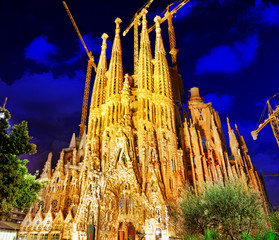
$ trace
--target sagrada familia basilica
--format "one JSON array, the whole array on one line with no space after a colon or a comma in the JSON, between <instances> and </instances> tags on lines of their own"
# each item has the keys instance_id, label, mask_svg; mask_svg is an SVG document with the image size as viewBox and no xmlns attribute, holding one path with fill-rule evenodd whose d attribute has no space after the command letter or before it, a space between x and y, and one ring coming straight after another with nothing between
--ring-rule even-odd
<instances>
[{"instance_id":1,"label":"sagrada familia basilica","mask_svg":"<svg viewBox=\"0 0 279 240\"><path fill-rule=\"evenodd\" d=\"M227 119L230 146L226 146L225 137L219 116L210 102L206 104L196 87L190 89L190 96L186 110L182 100L184 93L184 86L176 64L169 66L161 34L160 17L155 18L156 30L155 57L152 54L146 19L147 9L142 11L142 26L137 69L133 76L123 74L121 43L120 36L120 18L115 19L116 27L110 62L107 68L106 47L107 34L102 34L103 41L93 89L87 130L78 138L73 134L69 147L62 149L59 160L53 170L51 164L52 156L50 152L41 175L41 179L47 179L48 183L40 193L40 200L34 203L21 226L18 239L43 240L66 239L79 240L92 239L109 240L144 239L149 240L162 239L166 240L176 236L169 223L168 202L178 199L180 190L186 182L190 183L198 194L201 185L205 182L226 181L224 180L245 178L246 184L262 195L263 205L266 206L266 199L262 183L251 161L246 144L236 127L234 131ZM171 49L172 59L176 58L177 49Z\"/></svg>"}]
</instances>

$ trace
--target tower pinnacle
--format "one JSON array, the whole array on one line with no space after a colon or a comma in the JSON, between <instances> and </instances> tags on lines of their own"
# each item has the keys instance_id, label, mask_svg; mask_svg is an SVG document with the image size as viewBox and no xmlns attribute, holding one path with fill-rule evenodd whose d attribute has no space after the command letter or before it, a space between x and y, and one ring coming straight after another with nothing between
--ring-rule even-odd
<instances>
[{"instance_id":1,"label":"tower pinnacle","mask_svg":"<svg viewBox=\"0 0 279 240\"><path fill-rule=\"evenodd\" d=\"M106 42L108 36L105 32L102 36L103 42L102 41L101 53L98 65L96 74L94 88L93 86L92 101L91 108L93 109L99 107L103 102L103 95L105 83L106 80L105 73L107 69L106 52L107 45Z\"/></svg>"},{"instance_id":2,"label":"tower pinnacle","mask_svg":"<svg viewBox=\"0 0 279 240\"><path fill-rule=\"evenodd\" d=\"M138 64L139 62L138 69L138 85L139 89L143 89L153 91L152 69L152 55L151 51L150 42L147 29L147 22L146 18L147 10L143 9L141 13L142 13L142 29L140 45L139 59Z\"/></svg>"},{"instance_id":3,"label":"tower pinnacle","mask_svg":"<svg viewBox=\"0 0 279 240\"><path fill-rule=\"evenodd\" d=\"M156 16L154 19L154 20L156 24L156 33L158 37L161 35L161 27L160 29L161 17L160 16Z\"/></svg>"},{"instance_id":4,"label":"tower pinnacle","mask_svg":"<svg viewBox=\"0 0 279 240\"><path fill-rule=\"evenodd\" d=\"M119 18L116 18L115 23L116 23L115 36L116 38L120 38L120 23L123 21Z\"/></svg>"},{"instance_id":5,"label":"tower pinnacle","mask_svg":"<svg viewBox=\"0 0 279 240\"><path fill-rule=\"evenodd\" d=\"M171 82L170 78L168 65L166 57L166 53L164 47L162 38L160 25L161 19L158 15L154 19L154 20L156 24L156 37L155 52L154 73L154 77L155 93L158 93L167 97L172 100L172 93Z\"/></svg>"},{"instance_id":6,"label":"tower pinnacle","mask_svg":"<svg viewBox=\"0 0 279 240\"><path fill-rule=\"evenodd\" d=\"M120 37L120 23L122 22L120 18L116 18L115 23L116 23L115 36L112 49L111 59L109 68L107 76L108 78L107 91L106 95L107 93L106 99L110 98L113 95L119 94L122 89L123 81L123 74L122 57L122 53Z\"/></svg>"}]
</instances>

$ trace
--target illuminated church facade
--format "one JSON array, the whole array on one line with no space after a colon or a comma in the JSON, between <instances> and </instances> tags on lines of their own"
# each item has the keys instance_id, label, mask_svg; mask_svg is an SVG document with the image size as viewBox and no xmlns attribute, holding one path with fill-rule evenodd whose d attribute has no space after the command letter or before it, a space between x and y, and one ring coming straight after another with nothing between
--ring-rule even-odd
<instances>
[{"instance_id":1,"label":"illuminated church facade","mask_svg":"<svg viewBox=\"0 0 279 240\"><path fill-rule=\"evenodd\" d=\"M142 11L142 29L137 69L133 76L123 75L122 54L120 36L120 18L115 19L116 27L110 63L107 68L106 49L107 34L102 35L103 42L92 94L87 132L81 138L72 137L69 147L62 150L56 167L52 171L50 153L40 178L47 179L48 183L40 194L40 200L33 205L22 224L19 235L20 239L40 239L44 240L61 239L83 240L90 239L115 240L134 239L168 239L175 234L170 227L167 203L171 200L177 200L182 187L187 180L198 194L201 183L221 180L245 178L246 183L261 194L264 204L266 204L263 186L253 166L244 140L237 128L233 131L228 120L230 151L226 144L218 113L213 108L211 103L204 103L198 88L191 88L188 110L183 109L183 82L176 65L169 67L160 29L160 17L155 18L156 30L155 56L152 55L146 20L147 10ZM177 51L171 51L172 57L175 58Z\"/></svg>"}]
</instances>

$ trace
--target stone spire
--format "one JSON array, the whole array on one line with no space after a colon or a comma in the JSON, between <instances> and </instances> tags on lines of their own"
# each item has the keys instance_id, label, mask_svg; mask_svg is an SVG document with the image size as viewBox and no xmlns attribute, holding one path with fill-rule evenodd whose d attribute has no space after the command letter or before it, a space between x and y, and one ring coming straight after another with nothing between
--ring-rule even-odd
<instances>
[{"instance_id":1,"label":"stone spire","mask_svg":"<svg viewBox=\"0 0 279 240\"><path fill-rule=\"evenodd\" d=\"M121 90L122 90L123 80L123 74L122 57L122 53L120 37L120 23L123 21L119 18L116 18L115 22L116 24L115 36L113 44L111 58L109 68L107 74L108 79L107 88L107 95L106 99L110 98L113 95L120 94Z\"/></svg>"},{"instance_id":2,"label":"stone spire","mask_svg":"<svg viewBox=\"0 0 279 240\"><path fill-rule=\"evenodd\" d=\"M105 32L102 36L102 38L103 40L101 49L102 48L98 65L95 79L92 96L91 107L93 109L94 109L100 106L103 102L103 96L105 83L106 79L105 74L107 70L107 64L106 53L107 45L106 41L108 37L108 36Z\"/></svg>"},{"instance_id":3,"label":"stone spire","mask_svg":"<svg viewBox=\"0 0 279 240\"><path fill-rule=\"evenodd\" d=\"M69 148L75 148L76 146L76 138L75 133L73 133L69 146Z\"/></svg>"},{"instance_id":4,"label":"stone spire","mask_svg":"<svg viewBox=\"0 0 279 240\"><path fill-rule=\"evenodd\" d=\"M233 128L232 130L229 122L229 118L227 118L228 131L229 135L229 139L231 151L232 154L235 159L235 162L237 166L237 168L239 167L243 167L243 162L240 153L239 144L236 137Z\"/></svg>"},{"instance_id":5,"label":"stone spire","mask_svg":"<svg viewBox=\"0 0 279 240\"><path fill-rule=\"evenodd\" d=\"M60 176L64 175L64 151L63 149L60 153L60 157L56 165L55 170L53 174L54 175L58 173Z\"/></svg>"},{"instance_id":6,"label":"stone spire","mask_svg":"<svg viewBox=\"0 0 279 240\"><path fill-rule=\"evenodd\" d=\"M152 70L152 56L149 37L147 29L147 22L146 18L147 10L143 8L142 13L142 31L141 35L140 48L138 64L138 78L137 76L138 82L138 87L139 89L143 89L153 91Z\"/></svg>"},{"instance_id":7,"label":"stone spire","mask_svg":"<svg viewBox=\"0 0 279 240\"><path fill-rule=\"evenodd\" d=\"M40 177L40 179L46 179L44 178L50 179L51 177L51 166L52 154L51 152L48 154L48 158L44 166L42 173Z\"/></svg>"},{"instance_id":8,"label":"stone spire","mask_svg":"<svg viewBox=\"0 0 279 240\"><path fill-rule=\"evenodd\" d=\"M158 15L153 19L156 23L156 37L155 54L154 75L155 94L156 93L163 95L171 99L172 99L171 81L169 71L166 55L161 34L161 30L160 25L161 19Z\"/></svg>"},{"instance_id":9,"label":"stone spire","mask_svg":"<svg viewBox=\"0 0 279 240\"><path fill-rule=\"evenodd\" d=\"M248 149L245 141L242 135L240 135L237 125L236 123L235 125L236 133L238 137L238 141L240 146L241 152L243 156L244 162L246 166L248 172L248 169L252 169L254 168L251 161L250 156L248 154Z\"/></svg>"}]
</instances>

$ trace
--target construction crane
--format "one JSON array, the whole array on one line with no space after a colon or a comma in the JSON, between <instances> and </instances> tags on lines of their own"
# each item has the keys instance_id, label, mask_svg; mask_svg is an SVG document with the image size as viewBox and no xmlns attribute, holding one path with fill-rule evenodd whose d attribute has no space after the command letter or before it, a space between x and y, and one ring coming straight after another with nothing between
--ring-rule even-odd
<instances>
[{"instance_id":1,"label":"construction crane","mask_svg":"<svg viewBox=\"0 0 279 240\"><path fill-rule=\"evenodd\" d=\"M79 126L80 128L79 137L81 138L83 133L86 126L87 115L88 101L90 84L91 78L92 68L93 66L96 73L96 65L94 61L94 57L92 56L92 52L88 50L88 49L77 26L66 3L67 2L63 1L63 4L72 23L77 33L86 52L88 57L88 64L87 69L85 86L84 93L82 108L81 122Z\"/></svg>"},{"instance_id":2,"label":"construction crane","mask_svg":"<svg viewBox=\"0 0 279 240\"><path fill-rule=\"evenodd\" d=\"M279 94L279 92L273 96L269 99L267 101L258 124L256 128L256 130L252 131L251 134L254 140L256 140L259 132L269 123L270 123L273 133L279 148L279 104L278 107L277 105L275 110L273 110L270 104L270 100ZM262 120L264 116L266 108L268 108L268 117L261 125L260 123Z\"/></svg>"},{"instance_id":3,"label":"construction crane","mask_svg":"<svg viewBox=\"0 0 279 240\"><path fill-rule=\"evenodd\" d=\"M123 33L123 36L127 36L126 35L133 26L134 26L134 74L137 74L137 69L139 54L139 40L138 27L140 24L140 19L142 16L141 12L143 8L144 9L150 8L149 7L154 0L149 0L145 5L138 10L131 21L129 25Z\"/></svg>"},{"instance_id":4,"label":"construction crane","mask_svg":"<svg viewBox=\"0 0 279 240\"><path fill-rule=\"evenodd\" d=\"M164 16L161 20L161 24L162 23L166 20L168 21L168 30L170 46L170 53L172 57L172 63L175 68L177 68L177 56L178 50L176 47L176 41L174 29L172 21L172 17L177 13L177 11L190 1L191 0L184 0L182 1L176 1L171 4L167 6L165 15ZM155 23L153 26L148 29L148 33L155 29L156 25ZM169 12L170 7L178 3L179 2L181 3Z\"/></svg>"},{"instance_id":5,"label":"construction crane","mask_svg":"<svg viewBox=\"0 0 279 240\"><path fill-rule=\"evenodd\" d=\"M263 176L267 177L265 176L270 176L274 177L275 176L279 176L279 173L274 173L276 174L268 174Z\"/></svg>"}]
</instances>

